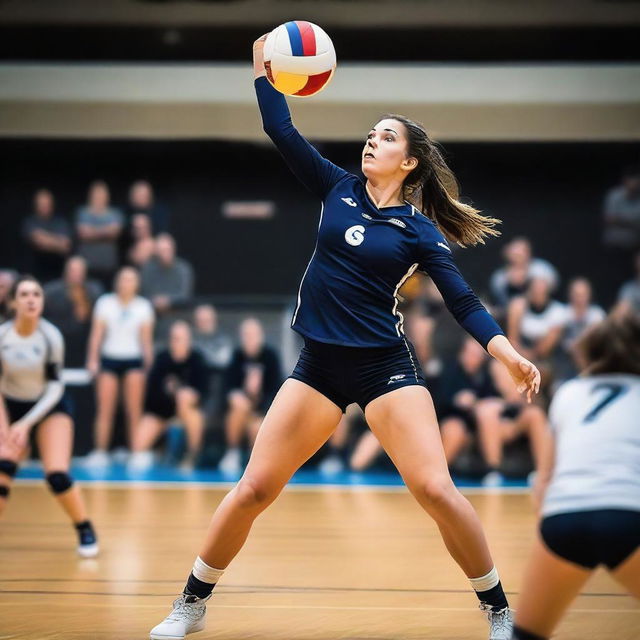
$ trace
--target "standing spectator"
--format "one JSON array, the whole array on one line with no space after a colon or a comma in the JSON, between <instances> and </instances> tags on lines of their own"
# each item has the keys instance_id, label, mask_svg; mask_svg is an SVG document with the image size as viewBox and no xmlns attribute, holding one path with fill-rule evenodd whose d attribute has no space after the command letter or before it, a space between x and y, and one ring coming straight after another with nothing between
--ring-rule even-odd
<instances>
[{"instance_id":1,"label":"standing spectator","mask_svg":"<svg viewBox=\"0 0 640 640\"><path fill-rule=\"evenodd\" d=\"M630 312L640 314L640 251L635 256L634 263L636 274L635 278L625 283L621 288L618 295L618 302L613 313L617 315L623 315Z\"/></svg>"},{"instance_id":2,"label":"standing spectator","mask_svg":"<svg viewBox=\"0 0 640 640\"><path fill-rule=\"evenodd\" d=\"M7 269L2 269L0 272L0 322L4 322L11 317L10 304L10 293L14 283L17 279L17 275L14 271Z\"/></svg>"},{"instance_id":3,"label":"standing spectator","mask_svg":"<svg viewBox=\"0 0 640 640\"><path fill-rule=\"evenodd\" d=\"M621 250L626 253L631 252L640 248L640 165L628 167L623 173L621 184L609 190L605 198L603 215L605 228L603 238L605 246L612 249Z\"/></svg>"},{"instance_id":4,"label":"standing spectator","mask_svg":"<svg viewBox=\"0 0 640 640\"><path fill-rule=\"evenodd\" d=\"M577 375L577 370L574 358L574 347L576 342L589 327L603 320L607 314L601 307L592 303L592 289L590 281L585 278L576 278L571 281L568 291L568 304L565 308L565 316L555 368L556 382L565 381Z\"/></svg>"},{"instance_id":5,"label":"standing spectator","mask_svg":"<svg viewBox=\"0 0 640 640\"><path fill-rule=\"evenodd\" d=\"M204 426L204 413L202 408L208 394L208 372L205 360L200 352L192 347L192 333L189 324L184 321L176 321L170 328L168 349L161 351L157 356L149 373L143 417L133 436L132 447L133 453L129 461L129 469L137 471L144 470L150 467L153 461L152 447L157 439L166 428L169 420L175 416L183 425L186 432L188 448L187 455L181 466L185 470L192 469L201 449Z\"/></svg>"},{"instance_id":6,"label":"standing spectator","mask_svg":"<svg viewBox=\"0 0 640 640\"><path fill-rule=\"evenodd\" d=\"M490 281L490 288L494 303L504 311L512 298L524 294L532 279L539 278L546 280L550 291L554 290L558 283L558 275L556 270L548 261L538 258L533 258L531 245L528 239L523 237L516 237L504 246L503 254L506 264L492 274Z\"/></svg>"},{"instance_id":7,"label":"standing spectator","mask_svg":"<svg viewBox=\"0 0 640 640\"><path fill-rule=\"evenodd\" d=\"M90 186L88 194L88 203L77 210L76 219L76 230L79 241L78 251L87 261L90 274L94 277L100 279L105 287L110 287L113 276L119 264L118 247L118 240L123 230L124 220L123 214L119 209L109 206L110 194L108 186L102 181L95 181Z\"/></svg>"},{"instance_id":8,"label":"standing spectator","mask_svg":"<svg viewBox=\"0 0 640 640\"><path fill-rule=\"evenodd\" d=\"M193 339L195 344L205 357L210 370L221 372L225 370L230 362L233 351L233 342L227 334L219 330L217 313L212 304L201 304L195 308L193 317L194 329Z\"/></svg>"},{"instance_id":9,"label":"standing spectator","mask_svg":"<svg viewBox=\"0 0 640 640\"><path fill-rule=\"evenodd\" d=\"M176 246L173 237L167 233L162 233L156 238L155 255L144 265L141 275L141 290L143 295L150 299L156 312L162 314L189 302L193 294L193 270L190 264L185 260L176 256Z\"/></svg>"},{"instance_id":10,"label":"standing spectator","mask_svg":"<svg viewBox=\"0 0 640 640\"><path fill-rule=\"evenodd\" d=\"M254 442L263 419L282 381L280 361L277 352L265 343L263 327L256 318L247 318L240 325L240 345L234 352L225 376L225 387L228 409L225 418L225 428L226 442L228 449L219 464L219 469L226 473L239 473L242 467L240 446L244 435L248 435L250 445Z\"/></svg>"},{"instance_id":11,"label":"standing spectator","mask_svg":"<svg viewBox=\"0 0 640 640\"><path fill-rule=\"evenodd\" d=\"M22 226L22 234L27 246L27 258L28 270L40 280L46 282L59 277L62 271L65 258L71 250L71 229L67 221L59 216L54 215L55 204L53 194L47 189L40 189L35 193L33 201L34 213L25 219Z\"/></svg>"},{"instance_id":12,"label":"standing spectator","mask_svg":"<svg viewBox=\"0 0 640 640\"><path fill-rule=\"evenodd\" d=\"M133 440L133 431L141 421L146 370L151 366L153 355L152 335L153 331L154 313L149 301L137 295L139 284L139 276L136 270L130 267L124 267L118 272L115 282L115 292L101 296L96 303L89 343L87 368L96 377L97 405L95 428L95 449L87 458L87 465L99 467L109 464L108 450L111 438L120 382L122 382L129 441Z\"/></svg>"},{"instance_id":13,"label":"standing spectator","mask_svg":"<svg viewBox=\"0 0 640 640\"><path fill-rule=\"evenodd\" d=\"M45 286L45 316L59 328L65 340L66 346L66 364L71 367L83 367L86 360L86 350L90 327L92 310L98 298L103 292L102 284L95 280L88 280L86 260L80 256L72 256L67 260L62 278L53 281Z\"/></svg>"},{"instance_id":14,"label":"standing spectator","mask_svg":"<svg viewBox=\"0 0 640 640\"><path fill-rule=\"evenodd\" d=\"M531 282L524 297L518 297L512 300L508 307L507 320L508 336L510 341L528 358L538 362L548 360L552 355L559 341L565 320L565 309L561 303L551 298L549 281L545 278L534 277Z\"/></svg>"},{"instance_id":15,"label":"standing spectator","mask_svg":"<svg viewBox=\"0 0 640 640\"><path fill-rule=\"evenodd\" d=\"M153 235L154 234L169 232L169 212L166 206L157 201L151 184L145 180L137 180L131 186L129 192L129 200L127 209L130 219L133 219L136 214L144 214L149 218Z\"/></svg>"}]
</instances>

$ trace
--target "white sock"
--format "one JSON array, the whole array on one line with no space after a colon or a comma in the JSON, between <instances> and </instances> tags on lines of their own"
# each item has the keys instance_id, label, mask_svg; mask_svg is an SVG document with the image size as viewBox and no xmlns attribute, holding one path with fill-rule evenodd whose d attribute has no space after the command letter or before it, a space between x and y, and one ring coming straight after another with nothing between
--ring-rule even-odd
<instances>
[{"instance_id":1,"label":"white sock","mask_svg":"<svg viewBox=\"0 0 640 640\"><path fill-rule=\"evenodd\" d=\"M483 576L475 578L469 578L470 582L473 588L477 592L483 592L493 588L499 583L499 576L495 566L494 566L489 573Z\"/></svg>"},{"instance_id":2,"label":"white sock","mask_svg":"<svg viewBox=\"0 0 640 640\"><path fill-rule=\"evenodd\" d=\"M198 556L194 563L192 571L194 577L203 582L210 584L216 584L223 574L224 570L213 568L208 565Z\"/></svg>"}]
</instances>

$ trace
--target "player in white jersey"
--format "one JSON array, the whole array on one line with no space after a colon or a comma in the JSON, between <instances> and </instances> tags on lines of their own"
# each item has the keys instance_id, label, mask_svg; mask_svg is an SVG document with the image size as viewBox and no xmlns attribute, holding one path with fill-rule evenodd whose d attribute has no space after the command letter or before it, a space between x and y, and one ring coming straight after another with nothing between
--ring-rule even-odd
<instances>
[{"instance_id":1,"label":"player in white jersey","mask_svg":"<svg viewBox=\"0 0 640 640\"><path fill-rule=\"evenodd\" d=\"M516 618L513 640L547 640L565 612L595 568L602 564L635 598L640 596L640 317L629 315L622 318L609 318L589 331L577 344L584 368L583 376L565 383L556 393L550 408L551 429L548 448L540 469L537 495L542 499L540 529L525 576Z\"/></svg>"},{"instance_id":2,"label":"player in white jersey","mask_svg":"<svg viewBox=\"0 0 640 640\"><path fill-rule=\"evenodd\" d=\"M49 487L75 526L79 539L78 554L83 557L95 557L98 552L97 540L79 488L69 474L73 440L73 423L61 376L64 358L64 343L62 335L56 327L41 317L44 304L43 289L32 276L23 276L17 280L10 293L10 303L15 315L13 319L0 325L0 514L5 509L10 493L10 486L20 463L28 453L31 435L34 435Z\"/></svg>"}]
</instances>

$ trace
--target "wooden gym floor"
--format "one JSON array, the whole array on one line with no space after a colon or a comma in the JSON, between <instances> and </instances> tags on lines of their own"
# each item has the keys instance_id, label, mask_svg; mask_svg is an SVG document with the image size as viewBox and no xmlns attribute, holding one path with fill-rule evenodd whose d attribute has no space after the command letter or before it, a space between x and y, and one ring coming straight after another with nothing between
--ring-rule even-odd
<instances>
[{"instance_id":1,"label":"wooden gym floor","mask_svg":"<svg viewBox=\"0 0 640 640\"><path fill-rule=\"evenodd\" d=\"M225 575L209 607L207 630L189 637L205 640L420 640L486 639L486 624L466 580L446 552L435 526L404 490L348 489L287 490L257 521L249 541ZM195 486L174 488L85 486L85 494L100 537L102 552L97 560L79 560L75 555L75 534L43 486L17 484L0 529L0 640L136 640L148 638L148 631L168 613L172 601L184 584L211 513L226 490ZM527 494L474 494L469 496L484 524L497 565L512 605L516 608L520 577L535 527ZM559 640L637 640L640 636L640 607L602 571L594 575L556 635Z\"/></svg>"}]
</instances>

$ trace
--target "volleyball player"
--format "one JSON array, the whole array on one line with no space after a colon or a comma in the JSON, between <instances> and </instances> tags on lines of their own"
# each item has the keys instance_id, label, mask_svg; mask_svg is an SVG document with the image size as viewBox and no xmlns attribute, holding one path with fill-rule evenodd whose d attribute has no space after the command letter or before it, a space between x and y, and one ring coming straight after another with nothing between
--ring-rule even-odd
<instances>
[{"instance_id":1,"label":"volleyball player","mask_svg":"<svg viewBox=\"0 0 640 640\"><path fill-rule=\"evenodd\" d=\"M638 426L640 411L640 317L629 314L620 318L609 318L589 330L577 346L585 367L583 375L564 384L555 395L549 412L552 434L538 473L537 496L543 496L539 533L526 570L517 612L514 636L515 640L544 640L549 638L569 606L596 567L602 565L633 595L640 600L640 437Z\"/></svg>"},{"instance_id":2,"label":"volleyball player","mask_svg":"<svg viewBox=\"0 0 640 640\"><path fill-rule=\"evenodd\" d=\"M89 340L87 369L96 377L95 449L87 456L85 462L88 466L101 467L109 464L108 450L111 437L121 381L128 430L129 442L142 417L146 371L150 368L153 358L153 338L154 312L151 303L144 297L137 295L140 283L140 277L136 269L124 266L116 275L114 293L105 294L98 299L94 309L92 327Z\"/></svg>"},{"instance_id":3,"label":"volleyball player","mask_svg":"<svg viewBox=\"0 0 640 640\"><path fill-rule=\"evenodd\" d=\"M265 76L263 57L264 36L254 44L255 86L264 127L297 177L324 202L316 248L302 280L291 327L306 339L298 363L277 394L263 422L244 475L215 511L205 540L182 595L175 601L172 613L151 631L151 639L181 638L204 627L205 606L215 584L245 542L255 518L276 498L296 470L330 437L348 404L357 402L365 412L367 422L421 506L435 519L450 553L469 578L490 622L490 639L510 638L512 617L477 514L453 484L448 471L433 405L413 350L404 335L396 292L417 268L428 271L455 317L491 354L507 366L520 391L536 392L539 384L538 369L516 352L465 282L452 260L447 237L464 245L482 242L484 235L495 235L494 219L482 217L475 209L458 201L455 180L437 148L422 128L401 116L386 117L372 128L363 147L362 164L367 184L322 157L293 127L284 97L270 86Z\"/></svg>"},{"instance_id":4,"label":"volleyball player","mask_svg":"<svg viewBox=\"0 0 640 640\"><path fill-rule=\"evenodd\" d=\"M69 470L73 439L73 423L61 376L64 357L64 340L56 327L41 317L44 304L43 290L38 281L29 275L17 279L11 291L10 300L14 318L0 325L0 514L4 509L10 494L10 487L19 465L29 452L30 435L34 434L49 487L75 526L79 539L78 554L82 557L95 557L99 551L95 533L87 514L80 490L69 474Z\"/></svg>"}]
</instances>

